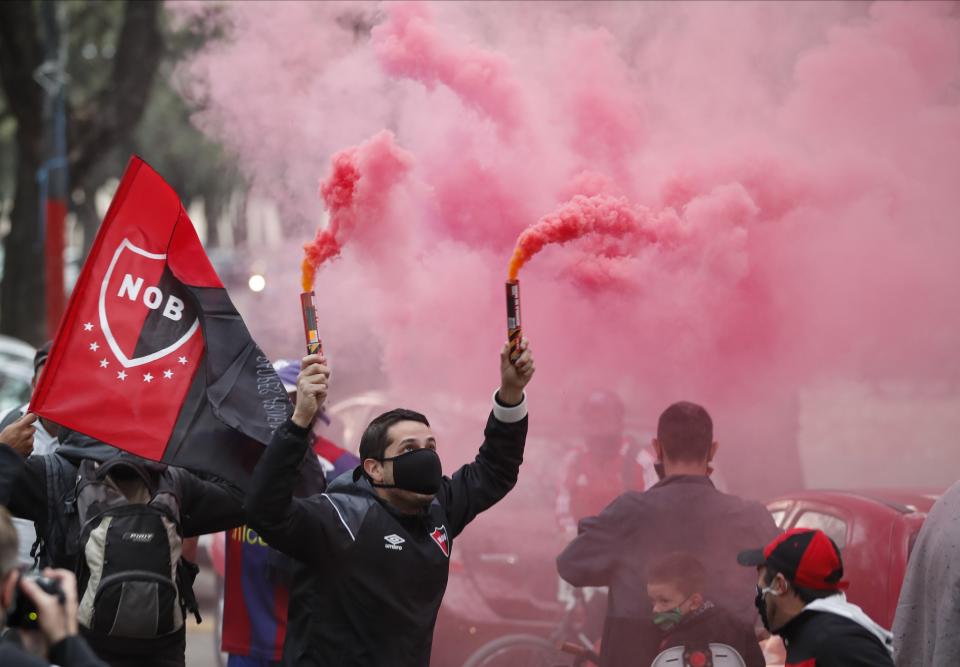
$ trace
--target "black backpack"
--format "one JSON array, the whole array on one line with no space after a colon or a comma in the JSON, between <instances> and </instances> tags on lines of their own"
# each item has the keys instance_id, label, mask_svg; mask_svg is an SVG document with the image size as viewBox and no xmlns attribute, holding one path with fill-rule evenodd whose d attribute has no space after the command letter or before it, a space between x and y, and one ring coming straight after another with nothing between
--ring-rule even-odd
<instances>
[{"instance_id":1,"label":"black backpack","mask_svg":"<svg viewBox=\"0 0 960 667\"><path fill-rule=\"evenodd\" d=\"M189 610L201 622L192 586L198 568L182 558L179 500L164 467L122 453L101 463L91 459L80 460L75 465L62 456L53 455L47 459L47 489L51 513L40 558L55 566L72 566L77 575L79 603L78 619L83 626L100 635L131 638L153 638L180 631Z\"/></svg>"}]
</instances>

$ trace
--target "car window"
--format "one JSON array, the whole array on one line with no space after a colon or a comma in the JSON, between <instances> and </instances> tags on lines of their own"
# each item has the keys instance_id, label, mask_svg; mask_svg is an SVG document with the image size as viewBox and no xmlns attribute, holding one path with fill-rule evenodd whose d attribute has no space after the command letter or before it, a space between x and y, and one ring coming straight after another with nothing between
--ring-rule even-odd
<instances>
[{"instance_id":1,"label":"car window","mask_svg":"<svg viewBox=\"0 0 960 667\"><path fill-rule=\"evenodd\" d=\"M777 527L782 527L782 522L786 513L786 510L778 510L772 511L770 513Z\"/></svg>"},{"instance_id":2,"label":"car window","mask_svg":"<svg viewBox=\"0 0 960 667\"><path fill-rule=\"evenodd\" d=\"M838 547L842 549L846 544L847 526L846 522L841 518L825 513L814 511L805 511L798 518L794 525L797 528L820 529L837 544Z\"/></svg>"}]
</instances>

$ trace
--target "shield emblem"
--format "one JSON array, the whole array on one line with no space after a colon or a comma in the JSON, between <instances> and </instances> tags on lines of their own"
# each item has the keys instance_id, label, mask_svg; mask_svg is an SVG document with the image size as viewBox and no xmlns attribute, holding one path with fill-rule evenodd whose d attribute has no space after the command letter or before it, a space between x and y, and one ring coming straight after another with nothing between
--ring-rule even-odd
<instances>
[{"instance_id":1,"label":"shield emblem","mask_svg":"<svg viewBox=\"0 0 960 667\"><path fill-rule=\"evenodd\" d=\"M166 263L166 254L150 253L124 239L117 248L102 280L99 302L99 320L106 342L118 361L126 368L136 367L162 358L173 353L185 344L198 330L199 320L186 289L173 275Z\"/></svg>"},{"instance_id":2,"label":"shield emblem","mask_svg":"<svg viewBox=\"0 0 960 667\"><path fill-rule=\"evenodd\" d=\"M449 545L448 538L445 526L439 526L434 528L434 529L430 536L444 554L449 558Z\"/></svg>"}]
</instances>

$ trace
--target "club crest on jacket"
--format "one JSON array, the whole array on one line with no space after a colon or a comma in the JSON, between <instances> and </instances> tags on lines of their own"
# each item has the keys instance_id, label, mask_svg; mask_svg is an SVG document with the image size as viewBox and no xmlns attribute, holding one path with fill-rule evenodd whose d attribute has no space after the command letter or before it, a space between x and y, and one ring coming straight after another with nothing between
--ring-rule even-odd
<instances>
[{"instance_id":1,"label":"club crest on jacket","mask_svg":"<svg viewBox=\"0 0 960 667\"><path fill-rule=\"evenodd\" d=\"M445 526L439 526L434 529L430 536L433 541L440 547L445 556L449 558L449 542Z\"/></svg>"}]
</instances>

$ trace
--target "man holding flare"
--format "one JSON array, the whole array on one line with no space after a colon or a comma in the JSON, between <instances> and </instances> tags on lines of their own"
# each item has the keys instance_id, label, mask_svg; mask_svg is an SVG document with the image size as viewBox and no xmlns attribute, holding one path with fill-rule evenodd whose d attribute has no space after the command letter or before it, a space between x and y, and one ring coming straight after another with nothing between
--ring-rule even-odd
<instances>
[{"instance_id":1,"label":"man holding flare","mask_svg":"<svg viewBox=\"0 0 960 667\"><path fill-rule=\"evenodd\" d=\"M517 482L528 424L524 390L535 371L530 349L524 339L520 358L511 363L509 343L500 350L500 382L477 458L448 477L442 475L437 441L425 416L406 409L394 409L372 420L360 440L360 464L351 475L337 478L324 493L300 500L292 496L296 473L308 449L307 430L327 394L330 372L321 353L303 358L293 417L280 427L256 468L246 506L249 522L270 545L297 559L290 599L288 629L281 663L286 666L353 666L428 667L433 630L446 584L453 541L469 522L504 497Z\"/></svg>"}]
</instances>

